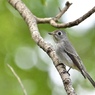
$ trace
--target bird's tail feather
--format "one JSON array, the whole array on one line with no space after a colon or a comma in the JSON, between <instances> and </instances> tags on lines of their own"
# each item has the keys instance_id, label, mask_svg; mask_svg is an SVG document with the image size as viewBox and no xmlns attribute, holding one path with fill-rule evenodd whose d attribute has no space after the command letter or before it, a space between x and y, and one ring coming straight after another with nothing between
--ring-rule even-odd
<instances>
[{"instance_id":1,"label":"bird's tail feather","mask_svg":"<svg viewBox=\"0 0 95 95\"><path fill-rule=\"evenodd\" d=\"M85 75L94 87L95 87L95 82L86 71L84 71Z\"/></svg>"}]
</instances>

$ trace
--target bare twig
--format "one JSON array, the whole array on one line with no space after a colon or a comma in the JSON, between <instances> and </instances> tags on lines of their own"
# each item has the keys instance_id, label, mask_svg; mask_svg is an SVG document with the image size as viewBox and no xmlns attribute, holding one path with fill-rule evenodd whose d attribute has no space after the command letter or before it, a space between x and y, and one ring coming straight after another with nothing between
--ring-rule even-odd
<instances>
[{"instance_id":1,"label":"bare twig","mask_svg":"<svg viewBox=\"0 0 95 95\"><path fill-rule=\"evenodd\" d=\"M92 15L95 11L95 5L94 7L82 16L79 18L71 22L65 23L60 23L56 22L56 19L52 18L41 18L35 17L37 21L39 24L44 23L51 23L49 24L57 28L66 28L75 26L79 24L86 19ZM61 11L58 15L63 13L60 13L63 11ZM66 8L68 9L70 7ZM61 16L57 17L60 18L60 17ZM57 20L58 20L58 19L57 18ZM67 10L66 10L66 11L67 11Z\"/></svg>"},{"instance_id":2,"label":"bare twig","mask_svg":"<svg viewBox=\"0 0 95 95\"><path fill-rule=\"evenodd\" d=\"M67 1L64 8L62 9L63 10L59 9L60 11L55 17L45 18L39 18L35 16L35 17L37 21L37 23L40 23L38 24L43 23L51 23L51 19L52 20L55 22L57 22L61 17L68 9L72 3L70 3ZM50 25L55 26L53 24Z\"/></svg>"},{"instance_id":3,"label":"bare twig","mask_svg":"<svg viewBox=\"0 0 95 95\"><path fill-rule=\"evenodd\" d=\"M65 23L58 23L53 20L51 20L51 25L58 28L66 28L75 26L79 24L90 16L95 12L95 5L92 9L79 18L71 22Z\"/></svg>"},{"instance_id":4,"label":"bare twig","mask_svg":"<svg viewBox=\"0 0 95 95\"><path fill-rule=\"evenodd\" d=\"M21 80L12 67L8 64L6 65L9 67L13 74L17 79L23 91L24 95L27 95L26 89L24 87L24 85L23 85Z\"/></svg>"},{"instance_id":5,"label":"bare twig","mask_svg":"<svg viewBox=\"0 0 95 95\"><path fill-rule=\"evenodd\" d=\"M61 17L68 9L72 3L70 3L67 1L64 8L61 10L60 10L59 14L58 14L54 17L54 21L58 21Z\"/></svg>"},{"instance_id":6,"label":"bare twig","mask_svg":"<svg viewBox=\"0 0 95 95\"><path fill-rule=\"evenodd\" d=\"M79 18L71 22L65 24L64 27L71 27L79 24L86 19L92 15L95 11L95 5L94 7L82 16Z\"/></svg>"},{"instance_id":7,"label":"bare twig","mask_svg":"<svg viewBox=\"0 0 95 95\"><path fill-rule=\"evenodd\" d=\"M40 35L37 25L37 19L36 18L25 5L26 4L23 4L21 0L9 0L9 2L13 7L17 9L17 10L21 15L24 19L28 25L30 30L31 35L34 40L38 45L40 47L49 55L58 71L63 81L65 89L67 93L67 95L76 95L71 83L71 80L67 72L66 71L65 67L61 64L60 66L60 64L57 56L56 55L56 54L53 48L51 47L53 46L48 43L46 43ZM47 18L50 19L52 18Z\"/></svg>"}]
</instances>

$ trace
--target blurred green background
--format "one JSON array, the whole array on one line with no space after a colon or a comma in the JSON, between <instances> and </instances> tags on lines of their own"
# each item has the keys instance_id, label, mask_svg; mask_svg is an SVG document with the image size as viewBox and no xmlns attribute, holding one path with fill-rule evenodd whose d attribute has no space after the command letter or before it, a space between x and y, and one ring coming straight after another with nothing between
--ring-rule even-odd
<instances>
[{"instance_id":1,"label":"blurred green background","mask_svg":"<svg viewBox=\"0 0 95 95\"><path fill-rule=\"evenodd\" d=\"M17 80L10 70L7 66L7 64L10 64L21 79L27 91L28 95L63 95L65 92L61 79L58 74L52 62L48 56L39 48L31 38L28 26L19 14L7 1L8 0L0 0L0 95L23 95L23 92ZM95 81L95 23L91 28L87 29L85 33L80 35L79 37L77 33L76 34L77 36L73 35L76 31L73 29L65 29L68 33L69 38L75 47L83 61L89 73L93 78ZM34 14L39 17L52 17L56 15L59 11L58 8L62 2L63 3L65 2L62 0L22 0L33 13ZM80 73L75 74L79 74L75 80L74 77L76 76L72 77L72 82L74 78L73 86L75 87L76 91L81 91L80 87L84 87L82 88L85 89L90 92L90 91L94 90L94 89L90 83L82 77ZM55 28L47 24L41 24L39 25L38 25L40 33L44 39L48 42L52 43L52 38L46 33L53 31Z\"/></svg>"}]
</instances>

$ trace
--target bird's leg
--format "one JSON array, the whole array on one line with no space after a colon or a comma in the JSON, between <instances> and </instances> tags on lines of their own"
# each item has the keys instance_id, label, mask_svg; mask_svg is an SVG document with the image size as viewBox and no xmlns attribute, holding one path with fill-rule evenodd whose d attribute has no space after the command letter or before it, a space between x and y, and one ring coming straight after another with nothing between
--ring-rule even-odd
<instances>
[{"instance_id":1,"label":"bird's leg","mask_svg":"<svg viewBox=\"0 0 95 95\"><path fill-rule=\"evenodd\" d=\"M71 68L71 67L67 70L68 74L69 72Z\"/></svg>"},{"instance_id":2,"label":"bird's leg","mask_svg":"<svg viewBox=\"0 0 95 95\"><path fill-rule=\"evenodd\" d=\"M62 63L60 63L56 65L56 67L61 66L62 68L67 67ZM70 75L69 72L71 68L71 66L67 71L63 71L60 73L68 73L70 77Z\"/></svg>"},{"instance_id":3,"label":"bird's leg","mask_svg":"<svg viewBox=\"0 0 95 95\"><path fill-rule=\"evenodd\" d=\"M67 72L69 75L70 76L69 72L71 68L71 66L67 71Z\"/></svg>"}]
</instances>

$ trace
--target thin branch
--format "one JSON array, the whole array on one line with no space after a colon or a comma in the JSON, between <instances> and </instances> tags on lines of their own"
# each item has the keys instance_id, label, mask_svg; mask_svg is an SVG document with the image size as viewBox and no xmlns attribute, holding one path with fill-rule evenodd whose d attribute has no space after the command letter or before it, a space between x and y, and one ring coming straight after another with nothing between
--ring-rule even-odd
<instances>
[{"instance_id":1,"label":"thin branch","mask_svg":"<svg viewBox=\"0 0 95 95\"><path fill-rule=\"evenodd\" d=\"M73 4L68 2L68 0L65 4L65 7L61 10L60 8L60 12L54 17L44 18L40 18L35 16L35 17L37 21L37 23L40 23L38 24L43 23L50 23L51 21L52 20L56 22L61 18L61 17L68 9L68 8ZM51 25L53 26L52 23Z\"/></svg>"},{"instance_id":2,"label":"thin branch","mask_svg":"<svg viewBox=\"0 0 95 95\"><path fill-rule=\"evenodd\" d=\"M68 9L71 5L73 3L70 3L67 1L64 8L61 10L59 11L61 12L54 17L54 21L58 21L61 17Z\"/></svg>"},{"instance_id":3,"label":"thin branch","mask_svg":"<svg viewBox=\"0 0 95 95\"><path fill-rule=\"evenodd\" d=\"M38 17L35 17L37 21L37 23L41 24L41 23L50 23L50 25L52 25L53 27L56 27L56 28L68 28L68 27L72 27L75 26L79 24L89 17L95 12L95 6L90 10L82 16L75 20L70 22L67 22L67 23L59 23L56 21L56 19L53 18L51 17L50 18L38 18ZM61 13L62 11L58 15L63 13ZM60 16L58 18L60 18ZM69 7L67 8L68 9ZM57 20L59 20L57 19ZM67 10L66 10L67 11ZM62 16L62 15L61 15Z\"/></svg>"},{"instance_id":4,"label":"thin branch","mask_svg":"<svg viewBox=\"0 0 95 95\"><path fill-rule=\"evenodd\" d=\"M12 67L8 64L7 65L12 72L13 74L17 79L23 91L24 95L27 95L26 89L24 87L24 85L23 85L21 80Z\"/></svg>"},{"instance_id":5,"label":"thin branch","mask_svg":"<svg viewBox=\"0 0 95 95\"><path fill-rule=\"evenodd\" d=\"M58 28L66 28L75 26L79 24L86 19L92 15L95 11L95 5L94 7L82 16L79 18L71 22L65 23L58 23L53 20L50 21L51 25Z\"/></svg>"},{"instance_id":6,"label":"thin branch","mask_svg":"<svg viewBox=\"0 0 95 95\"><path fill-rule=\"evenodd\" d=\"M57 56L56 55L55 50L54 50L52 45L44 41L44 40L40 35L37 25L37 20L36 18L32 13L25 5L21 0L9 0L9 2L15 9L16 7L16 9L21 15L24 19L29 27L31 35L33 39L38 45L40 47L49 55L52 60L61 77L64 84L65 89L67 93L67 95L76 95L76 94L73 87L72 86L70 77L66 71L65 67L61 64L60 66L60 64Z\"/></svg>"},{"instance_id":7,"label":"thin branch","mask_svg":"<svg viewBox=\"0 0 95 95\"><path fill-rule=\"evenodd\" d=\"M34 16L38 24L45 23L50 23L51 19L52 20L54 19L52 17L46 18L41 18Z\"/></svg>"},{"instance_id":8,"label":"thin branch","mask_svg":"<svg viewBox=\"0 0 95 95\"><path fill-rule=\"evenodd\" d=\"M95 11L95 5L94 7L82 16L79 18L71 22L65 24L64 27L71 27L79 24L86 19L92 15Z\"/></svg>"}]
</instances>

